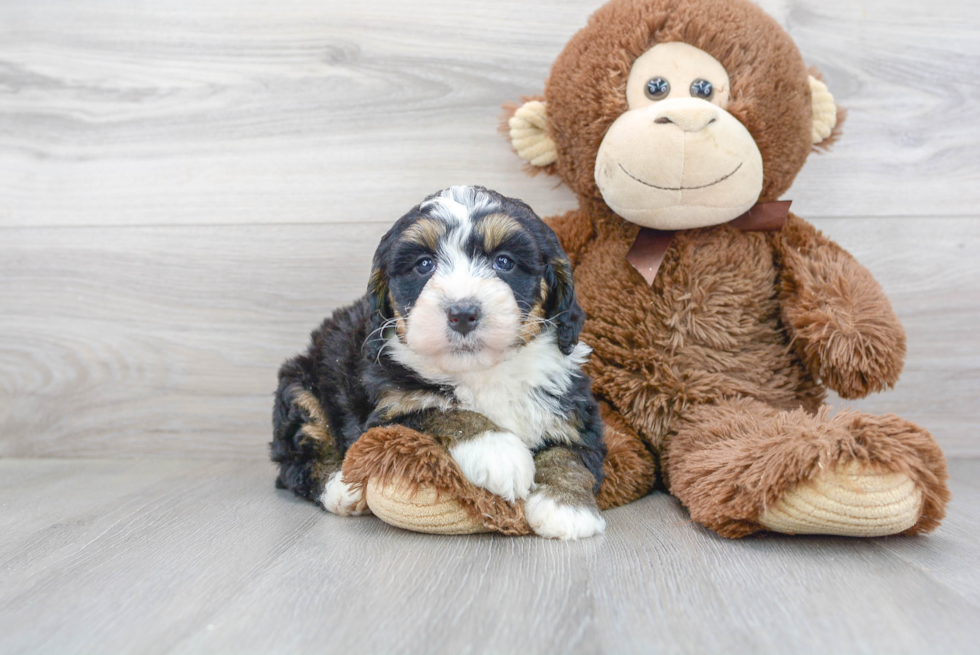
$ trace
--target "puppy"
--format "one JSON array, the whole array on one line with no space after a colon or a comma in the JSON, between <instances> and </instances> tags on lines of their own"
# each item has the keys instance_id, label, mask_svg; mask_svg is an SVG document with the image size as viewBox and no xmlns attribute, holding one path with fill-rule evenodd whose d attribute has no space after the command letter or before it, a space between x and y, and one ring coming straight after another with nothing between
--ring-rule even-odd
<instances>
[{"instance_id":1,"label":"puppy","mask_svg":"<svg viewBox=\"0 0 980 655\"><path fill-rule=\"evenodd\" d=\"M595 502L605 455L600 416L586 376L579 370L591 350L578 340L584 317L575 296L570 265L552 230L525 204L481 187L454 187L431 196L395 223L376 249L368 293L353 305L337 310L312 333L309 349L281 366L273 416L272 459L280 465L278 484L340 516L368 512L361 493L342 480L341 467L345 451L370 427L399 424L427 433L446 446L467 480L509 501L524 499L528 523L539 536L576 539L603 532L605 524Z\"/></svg>"}]
</instances>

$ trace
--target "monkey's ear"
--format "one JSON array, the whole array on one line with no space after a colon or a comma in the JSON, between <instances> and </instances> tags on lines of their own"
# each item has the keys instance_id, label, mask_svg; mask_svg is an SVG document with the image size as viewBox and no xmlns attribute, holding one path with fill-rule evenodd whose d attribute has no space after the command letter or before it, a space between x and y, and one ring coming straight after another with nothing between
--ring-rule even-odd
<instances>
[{"instance_id":1,"label":"monkey's ear","mask_svg":"<svg viewBox=\"0 0 980 655\"><path fill-rule=\"evenodd\" d=\"M843 121L844 115L843 110L839 110L832 95L818 73L815 69L808 79L811 94L812 116L811 140L814 147L826 148L837 139L840 133L839 127Z\"/></svg>"},{"instance_id":2,"label":"monkey's ear","mask_svg":"<svg viewBox=\"0 0 980 655\"><path fill-rule=\"evenodd\" d=\"M502 125L519 157L534 167L545 168L554 164L557 158L557 151L555 143L551 137L546 108L546 104L541 99L529 99L520 106L505 106L506 125Z\"/></svg>"}]
</instances>

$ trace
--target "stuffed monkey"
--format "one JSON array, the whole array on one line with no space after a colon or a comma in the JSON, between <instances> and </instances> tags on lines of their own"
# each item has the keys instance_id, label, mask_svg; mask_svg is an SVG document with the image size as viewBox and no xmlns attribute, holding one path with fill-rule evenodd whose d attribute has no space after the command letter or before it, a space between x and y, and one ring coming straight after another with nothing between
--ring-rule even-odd
<instances>
[{"instance_id":1,"label":"stuffed monkey","mask_svg":"<svg viewBox=\"0 0 980 655\"><path fill-rule=\"evenodd\" d=\"M727 538L763 531L866 536L926 533L940 524L949 495L944 455L928 431L900 417L842 410L835 414L824 403L827 387L849 400L889 388L897 382L905 354L905 334L878 282L849 254L779 202L810 153L836 140L843 117L819 75L808 70L787 32L749 0L613 0L600 8L562 50L540 95L511 110L507 127L513 146L530 170L555 175L577 194L579 208L550 220L573 264L576 289L587 318L581 337L594 351L586 368L601 406L608 452L599 506L624 505L660 485L683 502L693 519ZM384 519L413 529L456 532L490 529L522 534L520 507L497 503L452 477L452 460L429 444L423 449L429 465L419 465L411 447L392 457L403 441L369 433L348 455L344 473L367 486ZM426 514L448 513L442 530Z\"/></svg>"}]
</instances>

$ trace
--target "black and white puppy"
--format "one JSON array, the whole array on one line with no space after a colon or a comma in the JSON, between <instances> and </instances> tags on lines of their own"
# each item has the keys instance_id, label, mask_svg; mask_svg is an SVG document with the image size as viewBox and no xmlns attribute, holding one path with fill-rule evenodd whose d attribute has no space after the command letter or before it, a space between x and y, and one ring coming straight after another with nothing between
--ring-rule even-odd
<instances>
[{"instance_id":1,"label":"black and white puppy","mask_svg":"<svg viewBox=\"0 0 980 655\"><path fill-rule=\"evenodd\" d=\"M375 254L368 294L352 305L338 310L312 333L308 351L284 363L280 371L273 418L272 459L281 465L277 484L342 516L367 512L361 493L342 481L341 466L345 451L370 427L399 423L430 434L446 446L467 479L509 501L523 498L530 527L541 536L576 539L602 532L606 526L595 502L605 455L601 420L586 376L579 370L591 350L577 340L584 318L576 300L569 262L552 230L525 204L480 187L454 187L431 196L400 219L383 238Z\"/></svg>"}]
</instances>

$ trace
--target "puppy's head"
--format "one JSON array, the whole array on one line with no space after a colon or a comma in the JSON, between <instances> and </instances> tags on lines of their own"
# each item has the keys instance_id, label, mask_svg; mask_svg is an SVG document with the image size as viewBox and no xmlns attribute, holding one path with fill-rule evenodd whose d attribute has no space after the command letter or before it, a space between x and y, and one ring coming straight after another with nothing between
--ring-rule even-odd
<instances>
[{"instance_id":1,"label":"puppy's head","mask_svg":"<svg viewBox=\"0 0 980 655\"><path fill-rule=\"evenodd\" d=\"M480 187L453 187L431 196L399 220L382 240L376 252L369 290L377 309L376 316L380 324L394 331L394 336L408 351L422 358L441 371L449 373L488 369L542 333L553 333L557 347L567 356L577 343L584 317L575 297L569 262L552 230L525 204Z\"/></svg>"}]
</instances>

